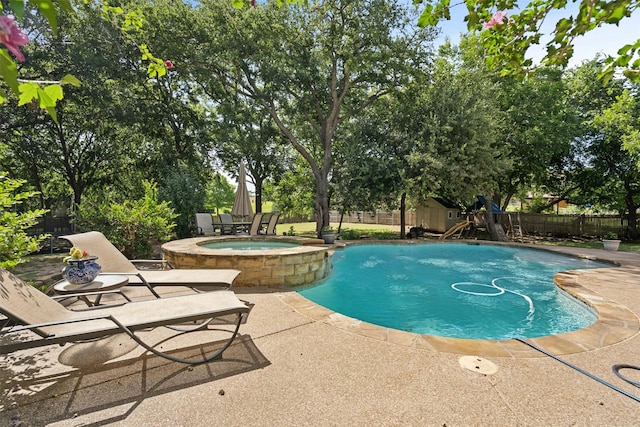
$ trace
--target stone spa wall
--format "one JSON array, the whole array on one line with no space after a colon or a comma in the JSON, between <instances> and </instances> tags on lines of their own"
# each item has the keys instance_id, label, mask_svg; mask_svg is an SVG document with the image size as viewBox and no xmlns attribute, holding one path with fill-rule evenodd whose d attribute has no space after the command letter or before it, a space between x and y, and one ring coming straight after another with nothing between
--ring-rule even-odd
<instances>
[{"instance_id":1,"label":"stone spa wall","mask_svg":"<svg viewBox=\"0 0 640 427\"><path fill-rule=\"evenodd\" d=\"M307 285L326 278L331 270L332 247L324 245L322 240L291 236L283 237L276 236L264 237L199 237L168 242L162 245L163 257L176 268L187 269L236 269L242 272L235 280L233 286L266 286L273 287ZM298 247L260 250L212 249L201 246L202 244L241 240L250 241L254 240L263 241L296 242Z\"/></svg>"}]
</instances>

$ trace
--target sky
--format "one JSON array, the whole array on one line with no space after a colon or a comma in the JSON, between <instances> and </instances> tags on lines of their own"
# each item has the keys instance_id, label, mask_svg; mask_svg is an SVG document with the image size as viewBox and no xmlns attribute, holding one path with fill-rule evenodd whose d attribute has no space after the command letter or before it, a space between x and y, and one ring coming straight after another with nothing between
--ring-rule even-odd
<instances>
[{"instance_id":1,"label":"sky","mask_svg":"<svg viewBox=\"0 0 640 427\"><path fill-rule=\"evenodd\" d=\"M640 39L640 10L636 10L631 17L622 19L619 26L609 24L596 29L575 40L574 47L574 54L569 63L569 67L580 65L583 61L593 59L600 51L606 55L615 55L618 49L624 45ZM461 33L466 33L466 23L463 19L467 11L463 4L451 9L451 21L442 21L439 25L442 31L438 41L443 42L447 36L454 45L459 42ZM530 49L529 57L537 61L544 56L546 42L551 38L547 35L555 28L556 22L562 17L571 15L575 16L579 5L571 2L563 12L557 11L550 15L542 27L542 33L548 36L541 39L541 44Z\"/></svg>"}]
</instances>

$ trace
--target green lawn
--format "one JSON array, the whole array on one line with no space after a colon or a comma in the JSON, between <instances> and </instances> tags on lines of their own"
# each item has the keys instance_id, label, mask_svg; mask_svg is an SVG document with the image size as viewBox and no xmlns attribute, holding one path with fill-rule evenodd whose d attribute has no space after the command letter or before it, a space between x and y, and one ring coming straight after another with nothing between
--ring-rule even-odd
<instances>
[{"instance_id":1,"label":"green lawn","mask_svg":"<svg viewBox=\"0 0 640 427\"><path fill-rule=\"evenodd\" d=\"M343 223L341 231L341 234L345 240L356 240L365 235L378 239L399 239L399 227L375 224ZM277 228L278 234L287 233L293 228L295 235L315 236L316 222L305 222L301 223L279 224ZM337 230L339 225L338 223L331 223L330 226Z\"/></svg>"},{"instance_id":2,"label":"green lawn","mask_svg":"<svg viewBox=\"0 0 640 427\"><path fill-rule=\"evenodd\" d=\"M541 244L559 246L579 247L586 248L603 249L603 244L599 241L578 242L568 241L558 241L556 242L541 242ZM636 252L640 253L640 243L634 243L621 243L618 250L626 252Z\"/></svg>"},{"instance_id":3,"label":"green lawn","mask_svg":"<svg viewBox=\"0 0 640 427\"><path fill-rule=\"evenodd\" d=\"M373 239L399 239L399 227L374 224L344 223L342 226L342 238L345 240L357 240L363 235L369 236ZM295 234L296 235L315 236L316 222L306 222L304 223L278 224L277 230L280 235L285 232L289 233L292 226ZM560 241L540 241L536 244L590 248L603 249L602 241L588 241L580 242L569 240L562 240ZM621 243L618 251L632 252L636 252L640 253L640 243ZM337 230L338 223L331 223L332 227Z\"/></svg>"}]
</instances>

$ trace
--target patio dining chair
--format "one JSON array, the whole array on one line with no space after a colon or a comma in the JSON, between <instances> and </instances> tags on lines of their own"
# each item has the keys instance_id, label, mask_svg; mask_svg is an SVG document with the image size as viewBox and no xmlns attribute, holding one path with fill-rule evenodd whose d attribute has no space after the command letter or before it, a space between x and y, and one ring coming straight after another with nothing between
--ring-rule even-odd
<instances>
[{"instance_id":1,"label":"patio dining chair","mask_svg":"<svg viewBox=\"0 0 640 427\"><path fill-rule=\"evenodd\" d=\"M276 235L276 228L278 219L280 215L280 213L272 213L269 219L265 232L261 234L270 235Z\"/></svg>"},{"instance_id":2,"label":"patio dining chair","mask_svg":"<svg viewBox=\"0 0 640 427\"><path fill-rule=\"evenodd\" d=\"M215 234L216 227L213 220L213 216L209 213L195 213L196 236L210 236Z\"/></svg>"},{"instance_id":3,"label":"patio dining chair","mask_svg":"<svg viewBox=\"0 0 640 427\"><path fill-rule=\"evenodd\" d=\"M124 333L145 349L159 356L172 361L189 364L197 364L220 358L236 337L243 318L249 312L249 308L237 298L233 291L224 290L126 303L121 305L99 306L81 311L69 310L59 303L7 271L0 268L0 313L7 317L5 323L0 332L0 354L7 354L16 351L55 344L62 344L101 338L117 334ZM189 329L178 329L185 332L210 330L218 338L221 330L232 335L226 340L219 344L220 348L211 354L203 354L197 358L191 359L180 358L162 351L144 341L135 332L160 326L172 328L192 322L199 322L197 328ZM218 326L209 328L211 321L227 315L236 315L236 321L226 330Z\"/></svg>"},{"instance_id":4,"label":"patio dining chair","mask_svg":"<svg viewBox=\"0 0 640 427\"><path fill-rule=\"evenodd\" d=\"M152 288L156 286L186 286L196 289L210 290L211 287L230 287L241 271L233 269L176 269L168 262L161 260L129 260L100 232L96 231L60 236L69 241L75 246L98 257L97 261L101 266L102 274L120 274L129 276L129 285L146 285L155 297L160 298L159 294ZM161 264L164 268L154 270L138 269L137 265L144 265Z\"/></svg>"},{"instance_id":5,"label":"patio dining chair","mask_svg":"<svg viewBox=\"0 0 640 427\"><path fill-rule=\"evenodd\" d=\"M259 235L262 219L263 214L259 212L254 215L249 231L249 235L251 236L255 236Z\"/></svg>"},{"instance_id":6,"label":"patio dining chair","mask_svg":"<svg viewBox=\"0 0 640 427\"><path fill-rule=\"evenodd\" d=\"M249 228L235 234L242 236L257 236L261 234L260 231L262 225L262 221L263 213L256 213L253 217L251 222Z\"/></svg>"},{"instance_id":7,"label":"patio dining chair","mask_svg":"<svg viewBox=\"0 0 640 427\"><path fill-rule=\"evenodd\" d=\"M234 225L233 216L227 213L218 214L221 230L221 235L226 235L235 234L236 230L236 226Z\"/></svg>"}]
</instances>

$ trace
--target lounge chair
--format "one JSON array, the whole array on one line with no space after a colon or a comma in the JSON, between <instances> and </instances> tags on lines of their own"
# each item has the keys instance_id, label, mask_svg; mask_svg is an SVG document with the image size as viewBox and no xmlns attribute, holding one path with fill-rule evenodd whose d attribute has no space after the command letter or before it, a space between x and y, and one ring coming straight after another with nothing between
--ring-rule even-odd
<instances>
[{"instance_id":1,"label":"lounge chair","mask_svg":"<svg viewBox=\"0 0 640 427\"><path fill-rule=\"evenodd\" d=\"M269 219L269 221L267 225L266 230L263 234L268 235L276 235L276 231L275 231L280 213L272 213Z\"/></svg>"},{"instance_id":2,"label":"lounge chair","mask_svg":"<svg viewBox=\"0 0 640 427\"><path fill-rule=\"evenodd\" d=\"M196 231L196 235L201 236L208 236L215 235L216 227L214 224L212 215L208 213L196 213L195 216Z\"/></svg>"},{"instance_id":3,"label":"lounge chair","mask_svg":"<svg viewBox=\"0 0 640 427\"><path fill-rule=\"evenodd\" d=\"M146 285L156 298L160 297L152 287L157 286L165 286L169 285L187 286L199 289L208 288L212 286L229 288L241 271L233 269L174 269L169 262L161 260L129 260L100 232L96 231L60 236L69 241L74 245L98 257L97 261L101 266L102 274L121 274L129 276L129 285ZM162 264L163 269L157 270L139 270L135 264L155 264Z\"/></svg>"},{"instance_id":4,"label":"lounge chair","mask_svg":"<svg viewBox=\"0 0 640 427\"><path fill-rule=\"evenodd\" d=\"M223 351L230 345L237 335L243 315L249 312L249 308L231 291L225 290L127 303L121 305L101 306L82 311L69 310L40 291L29 285L4 269L0 269L0 311L13 325L3 327L0 332L0 354L7 354L15 351L55 344L61 344L105 337L121 333L125 333L147 350L166 359L182 363L193 364L203 363L221 357ZM184 331L204 330L212 319L235 314L237 319L228 331L231 336L220 349L209 355L203 355L197 359L182 359L163 352L146 343L134 333L137 331L162 326L169 327L186 323L204 321L195 328ZM24 334L25 329L36 334Z\"/></svg>"}]
</instances>

